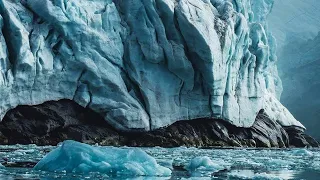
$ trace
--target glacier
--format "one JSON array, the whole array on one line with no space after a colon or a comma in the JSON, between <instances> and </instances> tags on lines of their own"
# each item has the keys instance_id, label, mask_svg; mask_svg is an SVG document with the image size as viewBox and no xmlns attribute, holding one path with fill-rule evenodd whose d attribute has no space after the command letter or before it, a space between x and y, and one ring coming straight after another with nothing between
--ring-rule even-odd
<instances>
[{"instance_id":1,"label":"glacier","mask_svg":"<svg viewBox=\"0 0 320 180\"><path fill-rule=\"evenodd\" d=\"M171 171L170 169L159 165L155 159L140 149L123 149L112 147L96 147L70 140L63 142L59 147L53 150L39 161L34 168L36 170L40 170L54 172L63 172L85 173L96 172L109 174L119 176L171 176Z\"/></svg>"},{"instance_id":2,"label":"glacier","mask_svg":"<svg viewBox=\"0 0 320 180\"><path fill-rule=\"evenodd\" d=\"M273 7L273 0L210 0L82 0L0 0L0 24L1 28L0 39L0 97L0 114L1 120L7 111L19 105L33 105L52 100L69 99L100 114L116 129L126 131L147 131L170 125L176 121L203 118L218 118L223 119L239 127L251 127L259 111L263 109L270 118L284 126L298 126L304 128L279 101L282 88L276 65L277 60L275 39L268 30L267 17Z\"/></svg>"}]
</instances>

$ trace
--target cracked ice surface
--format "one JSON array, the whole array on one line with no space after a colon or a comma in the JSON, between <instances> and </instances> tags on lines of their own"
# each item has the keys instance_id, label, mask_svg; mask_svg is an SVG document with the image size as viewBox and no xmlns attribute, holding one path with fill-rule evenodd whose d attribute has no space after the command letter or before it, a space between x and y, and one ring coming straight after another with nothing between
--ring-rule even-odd
<instances>
[{"instance_id":1,"label":"cracked ice surface","mask_svg":"<svg viewBox=\"0 0 320 180\"><path fill-rule=\"evenodd\" d=\"M277 74L275 50L275 40L270 34L266 26L266 18L272 7L273 0L254 1L246 0L241 1L207 0L123 0L116 1L107 0L0 0L1 19L0 45L0 110L1 116L17 105L42 103L49 100L70 99L99 113L118 130L149 130L169 125L179 120L186 120L204 117L222 118L237 126L248 127L252 125L259 110L265 109L271 118L285 126L292 125L303 126L278 101L281 91L281 83Z\"/></svg>"}]
</instances>

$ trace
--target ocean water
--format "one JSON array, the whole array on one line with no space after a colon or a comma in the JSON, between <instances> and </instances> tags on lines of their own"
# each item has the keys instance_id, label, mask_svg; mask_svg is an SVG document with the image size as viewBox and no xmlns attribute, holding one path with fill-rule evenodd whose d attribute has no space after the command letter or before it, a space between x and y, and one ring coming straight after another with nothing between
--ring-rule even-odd
<instances>
[{"instance_id":1,"label":"ocean water","mask_svg":"<svg viewBox=\"0 0 320 180\"><path fill-rule=\"evenodd\" d=\"M158 147L150 148L140 148L156 159L159 164L163 166L168 167L172 170L172 175L168 177L125 176L121 176L98 173L80 173L50 172L35 170L32 167L44 157L45 155L56 147L52 146L45 146L41 147L34 145L17 145L13 146L0 146L0 162L7 167L0 167L0 179L63 179L67 180L72 179L133 179L141 180L166 179L190 179L195 180L200 179L305 179L316 180L320 179L320 149L204 149L180 147L181 148L162 148Z\"/></svg>"}]
</instances>

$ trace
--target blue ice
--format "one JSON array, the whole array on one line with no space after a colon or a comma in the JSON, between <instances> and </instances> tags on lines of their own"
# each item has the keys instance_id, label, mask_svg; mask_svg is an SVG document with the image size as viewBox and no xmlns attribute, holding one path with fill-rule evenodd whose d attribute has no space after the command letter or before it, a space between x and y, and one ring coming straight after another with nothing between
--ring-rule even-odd
<instances>
[{"instance_id":1,"label":"blue ice","mask_svg":"<svg viewBox=\"0 0 320 180\"><path fill-rule=\"evenodd\" d=\"M79 173L97 172L119 176L123 176L127 175L132 176L171 176L171 170L158 164L155 158L152 157L142 150L137 148L127 148L105 147L92 146L74 141L68 140L62 143L62 145L52 151L48 154L34 167L36 170L51 171L61 171Z\"/></svg>"}]
</instances>

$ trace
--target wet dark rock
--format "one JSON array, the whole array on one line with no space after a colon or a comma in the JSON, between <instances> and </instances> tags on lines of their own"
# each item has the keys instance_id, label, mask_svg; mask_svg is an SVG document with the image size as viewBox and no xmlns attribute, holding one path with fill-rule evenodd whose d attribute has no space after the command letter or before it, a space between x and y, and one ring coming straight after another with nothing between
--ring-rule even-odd
<instances>
[{"instance_id":1,"label":"wet dark rock","mask_svg":"<svg viewBox=\"0 0 320 180\"><path fill-rule=\"evenodd\" d=\"M60 142L69 139L92 144L120 146L124 145L131 146L151 146L174 147L181 146L214 147L278 147L282 148L291 146L298 147L317 147L320 145L313 138L305 134L303 129L296 127L283 127L279 124L270 120L266 114L262 111L257 115L255 124L250 128L239 128L223 120L215 119L201 119L177 122L167 127L148 132L133 133L121 132L114 129L101 117L96 113L89 109L82 107L70 100L61 100L48 102L35 106L20 106L8 112L0 124L0 144L22 144L55 145Z\"/></svg>"},{"instance_id":2,"label":"wet dark rock","mask_svg":"<svg viewBox=\"0 0 320 180\"><path fill-rule=\"evenodd\" d=\"M238 128L222 120L202 119L191 121L180 121L168 127L159 129L149 133L141 133L135 136L138 136L142 138L133 138L129 145L134 146L161 146L172 147L180 145L191 146L196 146L200 147L205 146L220 146L224 147L228 146L239 147L289 147L289 139L288 135L281 125L272 121L262 112L257 116L255 124L250 128Z\"/></svg>"},{"instance_id":3,"label":"wet dark rock","mask_svg":"<svg viewBox=\"0 0 320 180\"><path fill-rule=\"evenodd\" d=\"M319 147L319 144L315 139L308 135L304 133L304 129L303 129L299 127L292 126L290 127L284 127L289 137L290 142L290 146L295 147Z\"/></svg>"},{"instance_id":4,"label":"wet dark rock","mask_svg":"<svg viewBox=\"0 0 320 180\"><path fill-rule=\"evenodd\" d=\"M55 145L65 139L71 139L83 142L100 142L108 138L109 143L115 142L115 144L119 142L119 134L96 113L88 109L82 107L70 100L61 100L59 101L55 101L47 102L37 106L20 106L8 112L0 124L0 140L0 144L20 144Z\"/></svg>"}]
</instances>

